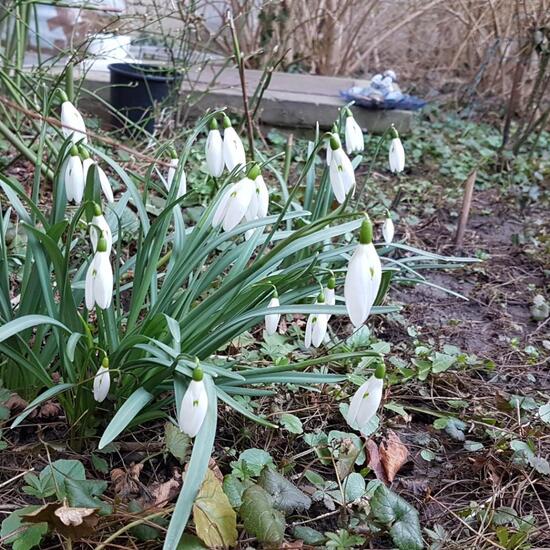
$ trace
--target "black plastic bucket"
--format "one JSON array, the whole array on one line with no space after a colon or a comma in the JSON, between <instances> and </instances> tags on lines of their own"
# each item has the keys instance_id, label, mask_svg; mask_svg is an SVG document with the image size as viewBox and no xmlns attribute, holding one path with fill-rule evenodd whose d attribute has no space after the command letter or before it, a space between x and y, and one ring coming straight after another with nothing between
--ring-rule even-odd
<instances>
[{"instance_id":1,"label":"black plastic bucket","mask_svg":"<svg viewBox=\"0 0 550 550\"><path fill-rule=\"evenodd\" d=\"M154 120L153 116L155 104L163 103L176 96L181 78L179 74L172 69L156 65L121 63L109 64L111 87L111 105L124 116L149 132L154 130ZM125 121L117 117L115 121L118 127L125 125Z\"/></svg>"}]
</instances>

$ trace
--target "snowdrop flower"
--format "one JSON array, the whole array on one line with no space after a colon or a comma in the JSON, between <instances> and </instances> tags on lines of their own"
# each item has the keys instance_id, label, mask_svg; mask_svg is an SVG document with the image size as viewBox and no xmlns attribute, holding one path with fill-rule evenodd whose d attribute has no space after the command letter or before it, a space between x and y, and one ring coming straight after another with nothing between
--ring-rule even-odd
<instances>
[{"instance_id":1,"label":"snowdrop flower","mask_svg":"<svg viewBox=\"0 0 550 550\"><path fill-rule=\"evenodd\" d=\"M87 271L85 281L85 300L86 308L91 311L96 304L101 309L107 309L111 304L113 289L113 273L109 258L109 253L107 250L107 240L103 235L99 240L97 246L97 250Z\"/></svg>"},{"instance_id":2,"label":"snowdrop flower","mask_svg":"<svg viewBox=\"0 0 550 550\"><path fill-rule=\"evenodd\" d=\"M180 412L178 421L180 429L182 432L192 438L197 435L204 421L208 407L208 399L206 389L203 380L203 371L198 365L193 371L193 377L183 397L180 408Z\"/></svg>"},{"instance_id":3,"label":"snowdrop flower","mask_svg":"<svg viewBox=\"0 0 550 550\"><path fill-rule=\"evenodd\" d=\"M386 245L388 245L392 243L395 231L394 224L389 210L386 210L386 217L382 226L382 234Z\"/></svg>"},{"instance_id":4,"label":"snowdrop flower","mask_svg":"<svg viewBox=\"0 0 550 550\"><path fill-rule=\"evenodd\" d=\"M90 158L88 151L83 147L79 147L80 156L83 158L83 163L84 186L86 185L88 174L91 167L95 165L98 176L101 189L108 202L114 202L114 196L108 177L100 166Z\"/></svg>"},{"instance_id":5,"label":"snowdrop flower","mask_svg":"<svg viewBox=\"0 0 550 550\"><path fill-rule=\"evenodd\" d=\"M94 202L94 216L93 216L89 226L89 233L90 239L94 253L97 252L97 247L99 239L103 236L106 240L107 246L106 252L110 254L112 247L112 232L102 212L100 205Z\"/></svg>"},{"instance_id":6,"label":"snowdrop flower","mask_svg":"<svg viewBox=\"0 0 550 550\"><path fill-rule=\"evenodd\" d=\"M86 129L84 121L82 116L76 108L68 99L67 95L63 91L59 90L62 99L61 110L61 117L62 131L65 138L71 138L71 141L75 144L79 142L87 143Z\"/></svg>"},{"instance_id":7,"label":"snowdrop flower","mask_svg":"<svg viewBox=\"0 0 550 550\"><path fill-rule=\"evenodd\" d=\"M209 125L209 132L207 137L205 149L206 161L209 174L213 177L219 177L223 174L224 164L223 141L219 130L218 129L218 124L215 118L212 118Z\"/></svg>"},{"instance_id":8,"label":"snowdrop flower","mask_svg":"<svg viewBox=\"0 0 550 550\"><path fill-rule=\"evenodd\" d=\"M250 203L245 215L247 221L250 221L263 218L267 216L269 203L269 193L263 177L260 172L260 169L258 165L254 165L249 172L248 177L253 180L254 190ZM256 168L253 171L252 168Z\"/></svg>"},{"instance_id":9,"label":"snowdrop flower","mask_svg":"<svg viewBox=\"0 0 550 550\"><path fill-rule=\"evenodd\" d=\"M345 109L345 141L347 154L349 155L355 152L360 152L364 150L364 139L362 130L354 118L350 109Z\"/></svg>"},{"instance_id":10,"label":"snowdrop flower","mask_svg":"<svg viewBox=\"0 0 550 550\"><path fill-rule=\"evenodd\" d=\"M224 114L223 123L224 130L223 141L223 156L224 162L228 170L231 171L238 166L243 166L246 162L246 157L243 144L235 129L232 127L230 119Z\"/></svg>"},{"instance_id":11,"label":"snowdrop flower","mask_svg":"<svg viewBox=\"0 0 550 550\"><path fill-rule=\"evenodd\" d=\"M385 367L381 363L376 369L374 374L363 384L357 389L351 400L346 419L347 423L353 427L357 427L360 431L364 430L366 425L375 415L379 407L382 397L383 385L383 381L385 374Z\"/></svg>"},{"instance_id":12,"label":"snowdrop flower","mask_svg":"<svg viewBox=\"0 0 550 550\"><path fill-rule=\"evenodd\" d=\"M82 200L84 190L85 182L82 162L78 153L78 149L74 146L72 146L70 152L70 156L66 167L64 180L67 199L69 202L73 201L77 204L80 204Z\"/></svg>"},{"instance_id":13,"label":"snowdrop flower","mask_svg":"<svg viewBox=\"0 0 550 550\"><path fill-rule=\"evenodd\" d=\"M330 142L330 146L332 150L329 172L330 181L335 197L341 205L350 191L354 190L355 186L355 176L353 167L348 157L340 145L339 140L331 136Z\"/></svg>"},{"instance_id":14,"label":"snowdrop flower","mask_svg":"<svg viewBox=\"0 0 550 550\"><path fill-rule=\"evenodd\" d=\"M312 344L316 348L320 346L324 339L326 334L328 322L328 314L319 314L315 313L309 315L306 326L304 346L307 350ZM321 304L325 303L325 297L323 293L320 293L317 299L316 303Z\"/></svg>"},{"instance_id":15,"label":"snowdrop flower","mask_svg":"<svg viewBox=\"0 0 550 550\"><path fill-rule=\"evenodd\" d=\"M248 210L251 202L255 195L255 185L254 180L259 176L260 172L258 165L253 165L246 177L233 184L223 193L215 211L212 221L212 226L216 227L222 224L223 231L229 231L238 225L244 217Z\"/></svg>"},{"instance_id":16,"label":"snowdrop flower","mask_svg":"<svg viewBox=\"0 0 550 550\"><path fill-rule=\"evenodd\" d=\"M174 179L178 170L179 160L176 153L175 149L170 149L170 165L167 176L166 183L167 190L170 191L174 183ZM182 168L179 176L179 180L177 183L178 186L176 194L176 199L178 199L185 195L187 191L186 184L186 175L184 169Z\"/></svg>"},{"instance_id":17,"label":"snowdrop flower","mask_svg":"<svg viewBox=\"0 0 550 550\"><path fill-rule=\"evenodd\" d=\"M326 163L328 167L330 167L332 156L332 149L330 143L330 139L332 138L336 139L339 145L341 146L341 142L338 133L338 128L336 124L336 122L331 129L330 138L327 139L326 146Z\"/></svg>"},{"instance_id":18,"label":"snowdrop flower","mask_svg":"<svg viewBox=\"0 0 550 550\"><path fill-rule=\"evenodd\" d=\"M279 323L281 315L279 314L266 314L265 317L265 330L267 335L272 335L276 333ZM270 308L279 307L280 304L277 291L275 290L271 299L267 307Z\"/></svg>"},{"instance_id":19,"label":"snowdrop flower","mask_svg":"<svg viewBox=\"0 0 550 550\"><path fill-rule=\"evenodd\" d=\"M344 286L344 294L346 306L350 319L355 327L361 326L367 318L377 296L380 285L382 272L380 259L372 242L372 224L367 216L362 225L360 231L360 242L355 250L349 263Z\"/></svg>"},{"instance_id":20,"label":"snowdrop flower","mask_svg":"<svg viewBox=\"0 0 550 550\"><path fill-rule=\"evenodd\" d=\"M104 401L108 394L110 386L109 361L107 357L103 357L102 363L97 372L94 378L93 385L93 394L95 401L100 403Z\"/></svg>"},{"instance_id":21,"label":"snowdrop flower","mask_svg":"<svg viewBox=\"0 0 550 550\"><path fill-rule=\"evenodd\" d=\"M389 157L389 164L391 172L395 173L399 173L403 171L405 166L405 152L397 131L393 126L391 131L392 135L392 139L390 144Z\"/></svg>"}]
</instances>

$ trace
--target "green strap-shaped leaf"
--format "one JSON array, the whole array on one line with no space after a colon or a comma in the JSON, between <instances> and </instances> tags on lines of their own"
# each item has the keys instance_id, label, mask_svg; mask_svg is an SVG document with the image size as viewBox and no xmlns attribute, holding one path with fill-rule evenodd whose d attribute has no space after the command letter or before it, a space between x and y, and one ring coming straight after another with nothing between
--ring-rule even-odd
<instances>
[{"instance_id":1,"label":"green strap-shaped leaf","mask_svg":"<svg viewBox=\"0 0 550 550\"><path fill-rule=\"evenodd\" d=\"M1 342L27 329L38 325L47 324L58 326L68 332L71 332L64 324L48 316L42 315L26 315L11 321L0 327L0 342Z\"/></svg>"},{"instance_id":2,"label":"green strap-shaped leaf","mask_svg":"<svg viewBox=\"0 0 550 550\"><path fill-rule=\"evenodd\" d=\"M130 423L135 417L154 397L154 395L145 390L142 386L133 392L120 408L106 428L97 448L102 449L114 440Z\"/></svg>"},{"instance_id":3,"label":"green strap-shaped leaf","mask_svg":"<svg viewBox=\"0 0 550 550\"><path fill-rule=\"evenodd\" d=\"M25 409L14 421L11 426L11 430L16 427L23 422L24 419L38 406L44 402L50 399L54 396L74 387L76 384L64 383L65 384L60 384L49 389L44 392L30 403Z\"/></svg>"},{"instance_id":4,"label":"green strap-shaped leaf","mask_svg":"<svg viewBox=\"0 0 550 550\"><path fill-rule=\"evenodd\" d=\"M193 504L205 477L214 443L217 423L217 399L216 390L210 377L206 374L204 378L208 399L208 408L206 417L194 443L188 470L185 476L184 483L177 502L164 542L163 550L172 550L177 547L183 533L192 510Z\"/></svg>"}]
</instances>

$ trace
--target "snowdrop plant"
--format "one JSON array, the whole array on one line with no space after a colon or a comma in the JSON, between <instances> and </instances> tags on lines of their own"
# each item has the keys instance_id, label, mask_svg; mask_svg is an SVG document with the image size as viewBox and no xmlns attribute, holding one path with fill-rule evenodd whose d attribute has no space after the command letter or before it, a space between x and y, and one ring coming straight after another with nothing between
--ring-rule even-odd
<instances>
[{"instance_id":1,"label":"snowdrop plant","mask_svg":"<svg viewBox=\"0 0 550 550\"><path fill-rule=\"evenodd\" d=\"M93 385L93 396L96 402L101 403L105 400L109 392L111 382L110 378L109 367L109 359L105 356L102 361L101 365L98 370L94 378Z\"/></svg>"},{"instance_id":2,"label":"snowdrop plant","mask_svg":"<svg viewBox=\"0 0 550 550\"><path fill-rule=\"evenodd\" d=\"M176 186L176 191L175 198L177 199L183 196L187 193L187 188L186 175L183 167L179 168L179 160L175 149L170 148L169 152L170 156L169 167L166 180L166 185L168 192L174 186Z\"/></svg>"},{"instance_id":3,"label":"snowdrop plant","mask_svg":"<svg viewBox=\"0 0 550 550\"><path fill-rule=\"evenodd\" d=\"M355 327L361 326L367 319L377 298L382 278L382 269L380 259L373 243L373 233L372 224L368 216L362 221L359 237L359 242L348 265L344 288L344 293L347 311L352 322Z\"/></svg>"},{"instance_id":4,"label":"snowdrop plant","mask_svg":"<svg viewBox=\"0 0 550 550\"><path fill-rule=\"evenodd\" d=\"M348 155L355 153L362 152L364 149L364 140L363 133L359 125L354 118L350 108L345 108L344 112L345 122L345 135L346 151Z\"/></svg>"},{"instance_id":5,"label":"snowdrop plant","mask_svg":"<svg viewBox=\"0 0 550 550\"><path fill-rule=\"evenodd\" d=\"M328 314L324 313L313 313L309 315L306 325L304 345L307 350L312 345L317 348L321 345L326 335L328 322ZM317 296L316 304L325 304L325 297L322 292Z\"/></svg>"},{"instance_id":6,"label":"snowdrop plant","mask_svg":"<svg viewBox=\"0 0 550 550\"><path fill-rule=\"evenodd\" d=\"M330 139L331 157L329 170L331 187L337 200L341 205L345 200L347 195L355 189L355 176L354 169L351 162L346 154L343 150L338 139L333 135Z\"/></svg>"},{"instance_id":7,"label":"snowdrop plant","mask_svg":"<svg viewBox=\"0 0 550 550\"><path fill-rule=\"evenodd\" d=\"M351 400L346 418L347 423L353 428L360 431L364 431L368 423L375 415L380 405L382 398L384 377L385 375L385 365L379 364L371 377L357 389Z\"/></svg>"},{"instance_id":8,"label":"snowdrop plant","mask_svg":"<svg viewBox=\"0 0 550 550\"><path fill-rule=\"evenodd\" d=\"M232 126L231 121L228 116L224 114L223 119L223 126L224 130L223 139L223 156L224 162L228 170L231 171L240 166L244 166L246 163L246 156L244 147L240 137Z\"/></svg>"},{"instance_id":9,"label":"snowdrop plant","mask_svg":"<svg viewBox=\"0 0 550 550\"><path fill-rule=\"evenodd\" d=\"M212 118L209 125L209 130L206 142L205 149L206 162L208 171L212 177L218 178L222 175L224 168L224 151L223 140L219 130L216 118Z\"/></svg>"},{"instance_id":10,"label":"snowdrop plant","mask_svg":"<svg viewBox=\"0 0 550 550\"><path fill-rule=\"evenodd\" d=\"M73 145L70 150L69 158L65 170L64 177L66 197L69 202L81 203L83 195L85 182L83 166L77 147Z\"/></svg>"},{"instance_id":11,"label":"snowdrop plant","mask_svg":"<svg viewBox=\"0 0 550 550\"><path fill-rule=\"evenodd\" d=\"M153 214L149 209L148 196L159 187L154 180L167 146L161 146L143 176L128 172L109 155L89 144L78 148L86 171L81 206L67 209L64 178L72 144L68 136L59 146L50 186L37 176L31 196L17 179L0 172L0 188L12 205L0 215L0 352L5 359L0 366L0 377L9 388L28 391L30 404L11 424L14 429L45 401L55 398L64 407L74 446L97 424L96 409L111 416L101 433L100 448L118 439L129 426L157 419L173 419L185 433L195 438L187 472L164 542L165 550L177 547L208 466L215 440L219 402L260 424L273 428L272 420L243 405L242 395L252 399L270 394L278 385L291 383L298 387L342 383L347 376L329 369L313 370L344 359L352 362L369 355L381 361L380 353L370 350L319 354L312 358L269 366L243 365L224 355L226 345L265 322L267 331L276 330L281 314L303 314L311 317L309 336L312 345L322 347L329 316L349 316L356 327L369 317L398 310L382 303L391 281L423 282L417 275L436 264L445 266L466 260L441 257L395 243L391 246L406 256L406 264L393 256L391 265L382 267L373 243L371 222L347 205L333 210L330 171L324 164L321 179L316 181L316 161L326 142L326 136L317 136L291 182L277 178L282 188L291 189L283 203L269 205L268 189L258 165L252 164L244 176L236 167L245 163L244 147L224 116L223 157L231 173L220 176L220 191L191 223L172 188ZM5 232L16 215L27 235L27 248L22 273L13 273ZM355 182L338 138L331 136L332 166L336 171L339 196L343 201ZM190 132L180 157L188 171L199 169L188 160L191 148L221 114L215 111L201 118ZM318 272L336 274L323 291L324 299L310 304L308 298L318 292ZM103 399L105 375L117 372L117 385L109 400ZM346 237L360 229L360 244L351 246ZM100 371L99 358L109 357L108 372ZM345 307L335 297L344 282ZM118 179L116 201L108 178ZM267 161L261 166L265 174L277 169ZM92 258L82 262L82 251L91 250ZM102 193L110 203L107 210L101 202ZM126 216L129 202L136 217ZM197 358L203 375L195 368Z\"/></svg>"},{"instance_id":12,"label":"snowdrop plant","mask_svg":"<svg viewBox=\"0 0 550 550\"><path fill-rule=\"evenodd\" d=\"M58 92L62 99L61 110L61 123L64 136L71 139L74 144L80 143L87 143L86 127L83 117L73 104L69 101L67 95L64 91L58 90Z\"/></svg>"},{"instance_id":13,"label":"snowdrop plant","mask_svg":"<svg viewBox=\"0 0 550 550\"><path fill-rule=\"evenodd\" d=\"M389 153L389 164L391 172L399 174L404 171L405 165L405 154L403 146L398 133L394 126L391 129L392 140L391 138Z\"/></svg>"},{"instance_id":14,"label":"snowdrop plant","mask_svg":"<svg viewBox=\"0 0 550 550\"><path fill-rule=\"evenodd\" d=\"M386 209L386 215L382 227L382 234L384 239L384 243L388 245L392 243L394 237L395 229L394 225L390 211Z\"/></svg>"}]
</instances>

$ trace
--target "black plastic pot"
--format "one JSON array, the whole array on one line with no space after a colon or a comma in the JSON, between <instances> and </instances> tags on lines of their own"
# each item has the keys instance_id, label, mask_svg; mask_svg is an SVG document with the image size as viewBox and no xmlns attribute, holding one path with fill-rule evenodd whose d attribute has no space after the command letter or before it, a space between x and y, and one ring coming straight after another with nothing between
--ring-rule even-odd
<instances>
[{"instance_id":1,"label":"black plastic pot","mask_svg":"<svg viewBox=\"0 0 550 550\"><path fill-rule=\"evenodd\" d=\"M174 70L155 65L123 63L109 64L111 87L111 105L124 116L149 132L154 130L154 108L156 104L165 103L176 96L181 78ZM117 116L116 121L117 126L125 126L125 121Z\"/></svg>"}]
</instances>

